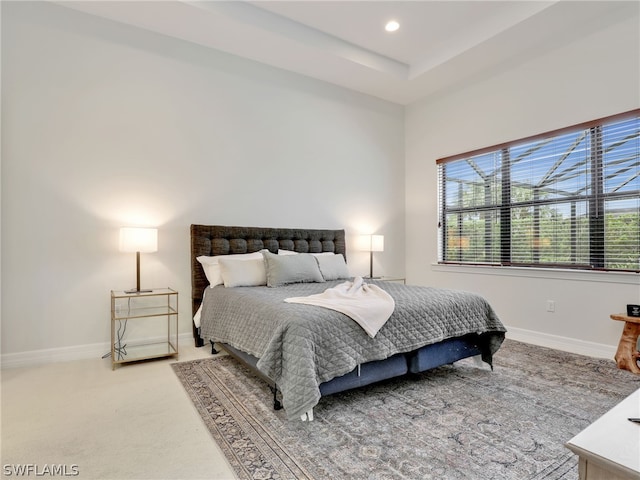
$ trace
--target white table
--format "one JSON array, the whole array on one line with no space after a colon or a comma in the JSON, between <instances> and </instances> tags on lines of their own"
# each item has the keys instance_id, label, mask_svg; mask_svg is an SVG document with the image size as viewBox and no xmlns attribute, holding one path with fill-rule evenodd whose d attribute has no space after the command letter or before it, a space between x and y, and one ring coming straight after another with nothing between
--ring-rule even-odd
<instances>
[{"instance_id":1,"label":"white table","mask_svg":"<svg viewBox=\"0 0 640 480\"><path fill-rule=\"evenodd\" d=\"M566 447L579 456L579 480L615 480L640 479L640 424L631 422L627 419L631 417L640 418L640 389L632 394L566 443Z\"/></svg>"}]
</instances>

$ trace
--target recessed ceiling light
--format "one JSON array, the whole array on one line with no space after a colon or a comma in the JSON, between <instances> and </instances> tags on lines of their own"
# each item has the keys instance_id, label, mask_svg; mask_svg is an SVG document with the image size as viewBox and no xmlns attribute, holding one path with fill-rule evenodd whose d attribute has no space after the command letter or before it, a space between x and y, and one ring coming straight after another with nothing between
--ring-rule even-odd
<instances>
[{"instance_id":1,"label":"recessed ceiling light","mask_svg":"<svg viewBox=\"0 0 640 480\"><path fill-rule=\"evenodd\" d=\"M398 30L400 26L400 25L397 21L393 20L390 20L385 26L385 30L388 32L394 32Z\"/></svg>"}]
</instances>

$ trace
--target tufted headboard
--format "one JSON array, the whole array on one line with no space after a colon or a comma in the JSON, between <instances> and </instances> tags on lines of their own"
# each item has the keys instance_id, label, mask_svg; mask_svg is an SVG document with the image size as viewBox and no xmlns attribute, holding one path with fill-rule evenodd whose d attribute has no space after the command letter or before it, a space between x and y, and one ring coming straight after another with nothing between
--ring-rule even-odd
<instances>
[{"instance_id":1,"label":"tufted headboard","mask_svg":"<svg viewBox=\"0 0 640 480\"><path fill-rule=\"evenodd\" d=\"M313 253L328 252L341 253L346 258L345 230L300 229L206 225L198 225L192 224L190 228L191 236L191 253L192 315L196 313L202 301L203 292L208 285L204 270L196 258L201 255L210 256L247 253L258 251L265 248L274 253L279 249L291 250L302 253ZM199 337L194 326L194 337L198 346Z\"/></svg>"}]
</instances>

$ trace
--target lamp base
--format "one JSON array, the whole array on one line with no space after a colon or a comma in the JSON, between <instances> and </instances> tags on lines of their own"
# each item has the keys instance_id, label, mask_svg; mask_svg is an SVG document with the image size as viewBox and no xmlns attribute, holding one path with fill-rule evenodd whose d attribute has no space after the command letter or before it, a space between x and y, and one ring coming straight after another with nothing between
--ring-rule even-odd
<instances>
[{"instance_id":1,"label":"lamp base","mask_svg":"<svg viewBox=\"0 0 640 480\"><path fill-rule=\"evenodd\" d=\"M125 291L126 294L145 293L149 293L154 290L148 289L140 289L140 254L139 250L136 254L136 288Z\"/></svg>"},{"instance_id":2,"label":"lamp base","mask_svg":"<svg viewBox=\"0 0 640 480\"><path fill-rule=\"evenodd\" d=\"M142 293L149 293L154 291L151 289L131 289L130 290L126 290L123 292L127 294Z\"/></svg>"}]
</instances>

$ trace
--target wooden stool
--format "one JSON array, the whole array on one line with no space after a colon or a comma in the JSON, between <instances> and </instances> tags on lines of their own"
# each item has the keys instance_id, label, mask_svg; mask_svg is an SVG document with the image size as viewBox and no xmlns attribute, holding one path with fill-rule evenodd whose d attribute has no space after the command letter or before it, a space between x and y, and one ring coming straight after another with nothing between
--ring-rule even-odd
<instances>
[{"instance_id":1,"label":"wooden stool","mask_svg":"<svg viewBox=\"0 0 640 480\"><path fill-rule=\"evenodd\" d=\"M625 322L617 351L614 357L617 363L618 368L622 369L626 369L636 374L640 374L640 368L637 364L637 361L640 357L640 353L637 349L637 342L640 335L640 317L631 317L624 314L611 314L610 317L612 320L623 321Z\"/></svg>"}]
</instances>

